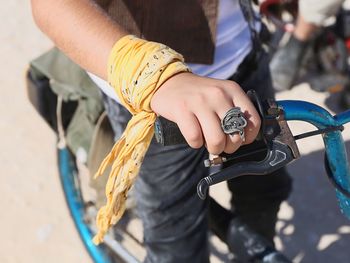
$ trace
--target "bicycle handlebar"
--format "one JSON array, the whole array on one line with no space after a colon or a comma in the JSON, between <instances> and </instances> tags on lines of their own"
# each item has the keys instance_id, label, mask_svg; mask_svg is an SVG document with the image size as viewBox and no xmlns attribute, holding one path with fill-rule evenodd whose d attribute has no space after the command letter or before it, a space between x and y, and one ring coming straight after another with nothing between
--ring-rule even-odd
<instances>
[{"instance_id":1,"label":"bicycle handlebar","mask_svg":"<svg viewBox=\"0 0 350 263\"><path fill-rule=\"evenodd\" d=\"M198 186L198 193L201 198L204 198L208 187L213 184L247 174L259 174L263 175L278 169L282 166L286 165L299 156L293 135L289 132L266 139L269 135L266 131L262 133L268 149L266 158L262 161L258 162L246 162L243 167L239 164L232 165L224 169L218 173L202 179ZM339 202L340 209L347 218L350 219L350 170L343 138L340 130L333 130L323 134L323 139L325 147L326 161L326 169L330 174L330 176L336 189L336 195ZM307 122L313 125L319 130L334 127L338 127L350 122L350 109L344 112L334 116L322 107L306 101L298 101L287 100L283 101L275 101L276 108L280 112L275 116L275 120L279 123L294 120ZM156 140L163 145L181 144L186 142L176 124L168 121L163 118L159 118L156 123L155 128ZM277 161L277 165L272 165L271 160ZM264 128L268 130L270 124L266 124ZM263 122L266 117L263 112L262 116ZM281 130L286 130L283 126ZM263 110L259 109L260 113Z\"/></svg>"},{"instance_id":2,"label":"bicycle handlebar","mask_svg":"<svg viewBox=\"0 0 350 263\"><path fill-rule=\"evenodd\" d=\"M292 120L305 121L315 126L316 128L321 129L329 127L341 126L349 122L350 122L350 109L337 115L333 116L323 108L311 103L303 101L277 101L278 106L284 111L284 118L288 121ZM350 169L344 142L342 135L340 131L332 131L323 135L323 142L324 140L326 158L328 162L328 166L333 177L337 185L346 192L350 193ZM338 199L341 211L350 220L350 198L345 195L341 190L336 189Z\"/></svg>"}]
</instances>

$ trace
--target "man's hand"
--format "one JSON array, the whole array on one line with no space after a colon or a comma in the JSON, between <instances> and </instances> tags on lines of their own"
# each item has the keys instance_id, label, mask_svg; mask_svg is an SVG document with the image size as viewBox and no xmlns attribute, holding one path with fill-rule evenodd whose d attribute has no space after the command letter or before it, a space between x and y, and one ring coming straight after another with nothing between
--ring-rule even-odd
<instances>
[{"instance_id":1,"label":"man's hand","mask_svg":"<svg viewBox=\"0 0 350 263\"><path fill-rule=\"evenodd\" d=\"M174 122L176 122L187 142L193 148L200 148L204 143L211 154L219 154L223 152L231 153L237 150L243 142L238 134L230 135L226 135L221 128L221 120L229 109L233 107L240 107L248 123L245 129L245 144L249 144L254 140L258 133L260 128L260 118L254 106L245 93L238 84L232 81L207 78L198 76L191 73L181 73L172 77L164 83L154 95L151 102L152 109L158 114Z\"/></svg>"}]
</instances>

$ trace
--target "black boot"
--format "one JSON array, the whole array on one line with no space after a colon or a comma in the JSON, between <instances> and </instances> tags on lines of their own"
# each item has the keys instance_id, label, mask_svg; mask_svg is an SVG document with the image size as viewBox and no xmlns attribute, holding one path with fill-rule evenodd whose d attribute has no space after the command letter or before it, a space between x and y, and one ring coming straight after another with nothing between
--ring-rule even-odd
<instances>
[{"instance_id":1,"label":"black boot","mask_svg":"<svg viewBox=\"0 0 350 263\"><path fill-rule=\"evenodd\" d=\"M235 257L235 263L246 263L250 262L255 263L290 263L292 262L279 252L275 250L273 243L272 243L254 231L247 225L237 217L230 221L229 229L227 235L227 244Z\"/></svg>"},{"instance_id":2,"label":"black boot","mask_svg":"<svg viewBox=\"0 0 350 263\"><path fill-rule=\"evenodd\" d=\"M293 85L297 79L302 59L308 46L308 42L304 42L297 39L292 35L286 45L280 48L274 55L270 63L270 67L273 85L274 89L277 91L281 91L290 89Z\"/></svg>"},{"instance_id":3,"label":"black boot","mask_svg":"<svg viewBox=\"0 0 350 263\"><path fill-rule=\"evenodd\" d=\"M253 230L238 217L218 204L214 199L210 198L209 205L209 226L213 233L217 235L222 241L226 243L230 251L233 253L234 257L233 262L238 263L246 263L250 262L261 263L287 263L291 262L283 255L275 250L273 242L268 240Z\"/></svg>"}]
</instances>

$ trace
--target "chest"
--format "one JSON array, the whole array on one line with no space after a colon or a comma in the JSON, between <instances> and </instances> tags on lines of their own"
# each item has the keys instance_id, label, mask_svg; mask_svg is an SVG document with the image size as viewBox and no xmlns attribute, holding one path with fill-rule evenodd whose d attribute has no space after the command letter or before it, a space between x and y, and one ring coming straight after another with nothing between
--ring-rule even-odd
<instances>
[{"instance_id":1,"label":"chest","mask_svg":"<svg viewBox=\"0 0 350 263\"><path fill-rule=\"evenodd\" d=\"M109 13L112 18L126 29L130 33L149 40L164 43L182 54L185 58L187 62L207 64L211 64L213 60L215 48L215 41L218 12L218 0L146 0L99 0L101 6Z\"/></svg>"}]
</instances>

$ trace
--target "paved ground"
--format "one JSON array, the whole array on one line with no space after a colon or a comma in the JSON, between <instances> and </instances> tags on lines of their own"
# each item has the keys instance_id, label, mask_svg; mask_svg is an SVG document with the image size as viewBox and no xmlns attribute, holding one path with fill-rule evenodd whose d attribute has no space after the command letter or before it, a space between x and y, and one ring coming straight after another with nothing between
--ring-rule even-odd
<instances>
[{"instance_id":1,"label":"paved ground","mask_svg":"<svg viewBox=\"0 0 350 263\"><path fill-rule=\"evenodd\" d=\"M0 55L2 62L0 77L0 143L1 147L0 156L1 171L0 182L0 190L1 194L0 205L3 209L0 221L1 244L0 249L0 262L8 263L17 262L36 263L45 262L91 262L78 237L68 213L59 184L55 151L55 137L47 125L41 120L28 102L25 91L24 74L28 61L41 53L52 45L37 29L32 20L28 1L13 0L4 2L0 11L0 16L3 22L0 28ZM276 240L278 246L286 252L295 262L342 263L349 262L350 224L339 212L333 190L325 177L322 162L322 143L319 137L311 140L304 140L300 146L303 158L289 167L294 177L294 191L290 199L282 207L278 227L279 236ZM279 94L278 98L289 98L309 100L322 105L326 104L336 110L334 103L337 98L313 92L305 85L301 85L289 92ZM223 186L216 191L224 204L229 195L222 192ZM293 130L304 131L308 126L295 124ZM346 129L347 148L350 148L350 133Z\"/></svg>"}]
</instances>

